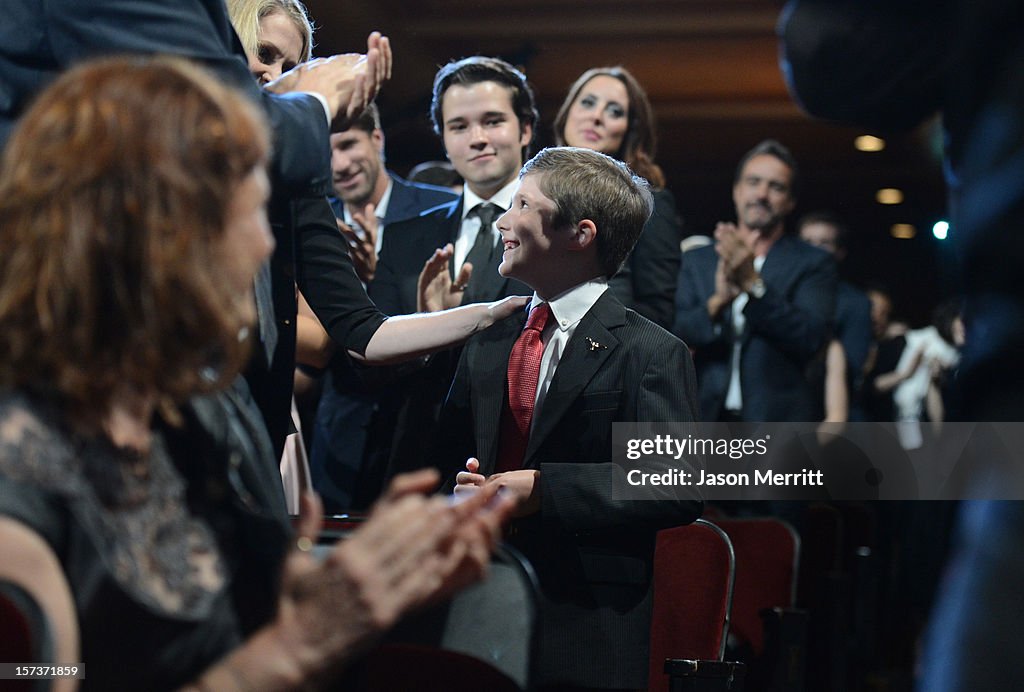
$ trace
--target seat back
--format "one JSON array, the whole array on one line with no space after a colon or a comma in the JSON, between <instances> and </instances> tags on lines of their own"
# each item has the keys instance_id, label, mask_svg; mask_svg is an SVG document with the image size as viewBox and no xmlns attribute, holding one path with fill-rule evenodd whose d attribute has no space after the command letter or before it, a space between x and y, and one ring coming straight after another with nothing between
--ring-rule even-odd
<instances>
[{"instance_id":1,"label":"seat back","mask_svg":"<svg viewBox=\"0 0 1024 692\"><path fill-rule=\"evenodd\" d=\"M428 666L436 689L505 689L508 682L516 689L530 689L536 641L538 585L532 566L520 553L510 546L502 546L497 550L486 578L456 595L451 601L405 619L388 636L385 642L371 655L366 667L367 677L365 689L425 689L421 661L436 655L437 660Z\"/></svg>"},{"instance_id":2,"label":"seat back","mask_svg":"<svg viewBox=\"0 0 1024 692\"><path fill-rule=\"evenodd\" d=\"M764 646L764 637L761 610L775 608L791 609L795 602L800 549L800 537L789 523L776 518L723 519L716 522L728 535L732 542L736 560L736 574L730 630L740 639L749 644L755 654L762 654Z\"/></svg>"},{"instance_id":3,"label":"seat back","mask_svg":"<svg viewBox=\"0 0 1024 692\"><path fill-rule=\"evenodd\" d=\"M0 580L0 661L14 663L54 662L53 635L49 621L36 600L20 586L7 580ZM0 687L5 690L18 690L26 692L42 692L51 688L51 680L6 680Z\"/></svg>"},{"instance_id":4,"label":"seat back","mask_svg":"<svg viewBox=\"0 0 1024 692\"><path fill-rule=\"evenodd\" d=\"M654 558L649 683L649 691L668 690L668 681L664 673L666 659L722 660L728 631L736 567L733 547L728 535L713 523L700 519L691 524L663 530L658 534Z\"/></svg>"},{"instance_id":5,"label":"seat back","mask_svg":"<svg viewBox=\"0 0 1024 692\"><path fill-rule=\"evenodd\" d=\"M419 692L518 692L524 689L513 680L496 668L473 656L430 646L412 644L388 643L371 653L365 663L360 689L370 692L396 692L404 690L415 690Z\"/></svg>"}]
</instances>

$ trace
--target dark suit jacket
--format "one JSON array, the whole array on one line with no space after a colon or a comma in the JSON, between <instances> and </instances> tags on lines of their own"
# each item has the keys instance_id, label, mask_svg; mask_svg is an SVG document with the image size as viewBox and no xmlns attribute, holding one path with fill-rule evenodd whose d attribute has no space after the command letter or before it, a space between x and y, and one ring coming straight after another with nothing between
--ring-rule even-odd
<instances>
[{"instance_id":1,"label":"dark suit jacket","mask_svg":"<svg viewBox=\"0 0 1024 692\"><path fill-rule=\"evenodd\" d=\"M385 234L375 279L370 288L370 295L379 308L389 314L407 314L416 312L417 281L424 264L436 249L455 240L461 225L463 198L426 211L421 216L393 225ZM455 371L459 350L455 349L433 355L424 365L416 368L410 366L389 372L393 378L388 395L391 402L387 407L394 411L394 434L386 476L424 466L423 451L433 437L441 407ZM511 295L531 295L534 291L519 281L503 277L496 271L500 260L491 268L477 268L463 298L463 303L492 301Z\"/></svg>"},{"instance_id":2,"label":"dark suit jacket","mask_svg":"<svg viewBox=\"0 0 1024 692\"><path fill-rule=\"evenodd\" d=\"M746 319L740 369L744 421L817 421L821 395L806 375L807 368L821 353L827 341L834 312L837 277L834 259L825 252L789 236L782 236L771 248L760 271L768 290L761 300L751 298L743 310ZM695 360L700 386L701 411L706 421L717 421L723 409L728 388L734 335L731 306L723 309L716 320L712 321L706 309L707 299L713 294L718 256L712 245L684 253L676 299L676 317L674 332L695 350Z\"/></svg>"},{"instance_id":3,"label":"dark suit jacket","mask_svg":"<svg viewBox=\"0 0 1024 692\"><path fill-rule=\"evenodd\" d=\"M682 224L677 211L673 195L666 188L654 191L654 210L623 268L610 282L610 287L624 304L666 329L670 329L674 319L674 301L680 262L679 248L682 237Z\"/></svg>"},{"instance_id":4,"label":"dark suit jacket","mask_svg":"<svg viewBox=\"0 0 1024 692\"><path fill-rule=\"evenodd\" d=\"M537 570L542 589L539 682L567 682L585 687L641 688L646 685L650 606L650 575L656 529L691 522L701 514L702 504L697 494L664 493L659 500L630 501L611 497L612 478L625 470L612 462L612 423L686 421L696 419L696 381L687 346L662 329L622 305L610 291L605 293L582 319L566 347L541 409L537 411L525 458L525 467L540 470L541 509L537 515L515 522L511 540L521 548ZM507 362L525 321L525 315L509 319L473 337L464 348L443 415L433 458L453 476L471 455L480 458L482 474L495 470L503 407L507 405ZM590 349L587 336L607 348Z\"/></svg>"},{"instance_id":5,"label":"dark suit jacket","mask_svg":"<svg viewBox=\"0 0 1024 692\"><path fill-rule=\"evenodd\" d=\"M11 0L4 3L4 20L0 25L0 149L5 144L13 125L32 98L63 70L88 58L118 54L170 54L192 59L213 71L221 80L243 90L261 102L271 122L275 146L271 172L275 189L326 194L331 186L327 118L318 100L305 94L275 96L259 89L248 69L243 48L231 26L223 0L56 0L42 5L34 0Z\"/></svg>"}]
</instances>

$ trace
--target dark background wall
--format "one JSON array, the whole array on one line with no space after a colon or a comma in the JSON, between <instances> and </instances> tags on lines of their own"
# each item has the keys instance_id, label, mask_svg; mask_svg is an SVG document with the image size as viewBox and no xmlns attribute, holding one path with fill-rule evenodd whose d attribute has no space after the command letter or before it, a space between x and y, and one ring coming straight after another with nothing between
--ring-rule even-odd
<instances>
[{"instance_id":1,"label":"dark background wall","mask_svg":"<svg viewBox=\"0 0 1024 692\"><path fill-rule=\"evenodd\" d=\"M647 89L658 119L659 146L657 158L679 203L687 234L710 234L717 220L732 219L731 184L736 162L746 150L763 138L775 137L791 148L803 168L803 190L796 214L827 207L847 218L852 230L850 255L842 272L856 283L883 282L894 291L897 314L917 325L927 321L935 303L953 291L947 244L932 238L931 224L945 216L945 197L940 165L941 145L938 122L909 133L882 133L888 146L880 153L857 152L852 143L864 131L813 121L801 113L788 94L778 66L774 31L781 3L767 0L524 0L509 4L486 0L309 0L307 4L317 26L317 55L362 50L366 34L375 28L391 36L395 57L395 74L379 98L386 133L389 165L401 174L420 161L444 157L442 147L430 128L427 114L431 81L437 67L451 59L479 53L497 55L523 68L536 90L541 113L536 146L551 144L551 122L569 85L585 68L618 63L629 68ZM886 207L875 202L876 190L895 186L904 192L904 203ZM914 239L894 239L889 232L894 223L911 223L918 230Z\"/></svg>"}]
</instances>

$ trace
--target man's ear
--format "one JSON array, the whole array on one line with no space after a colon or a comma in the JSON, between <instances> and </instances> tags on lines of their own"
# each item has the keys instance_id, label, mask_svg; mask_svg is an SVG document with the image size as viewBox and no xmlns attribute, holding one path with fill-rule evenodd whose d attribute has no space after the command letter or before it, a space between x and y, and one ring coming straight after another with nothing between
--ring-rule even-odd
<instances>
[{"instance_id":1,"label":"man's ear","mask_svg":"<svg viewBox=\"0 0 1024 692\"><path fill-rule=\"evenodd\" d=\"M595 241L597 236L598 230L595 223L589 219L583 219L577 223L573 230L573 235L571 245L572 250L584 250L590 247Z\"/></svg>"},{"instance_id":2,"label":"man's ear","mask_svg":"<svg viewBox=\"0 0 1024 692\"><path fill-rule=\"evenodd\" d=\"M532 140L533 132L533 126L529 123L523 123L520 127L521 132L520 135L520 147L525 147L529 145Z\"/></svg>"}]
</instances>

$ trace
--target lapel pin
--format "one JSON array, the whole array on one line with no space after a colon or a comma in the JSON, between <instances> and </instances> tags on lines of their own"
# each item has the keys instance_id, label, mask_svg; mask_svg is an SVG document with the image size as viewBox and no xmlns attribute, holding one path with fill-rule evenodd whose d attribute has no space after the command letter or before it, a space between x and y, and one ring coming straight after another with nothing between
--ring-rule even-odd
<instances>
[{"instance_id":1,"label":"lapel pin","mask_svg":"<svg viewBox=\"0 0 1024 692\"><path fill-rule=\"evenodd\" d=\"M604 345L587 336L586 339L589 345L589 351L595 351L601 349L607 349L607 346Z\"/></svg>"}]
</instances>

